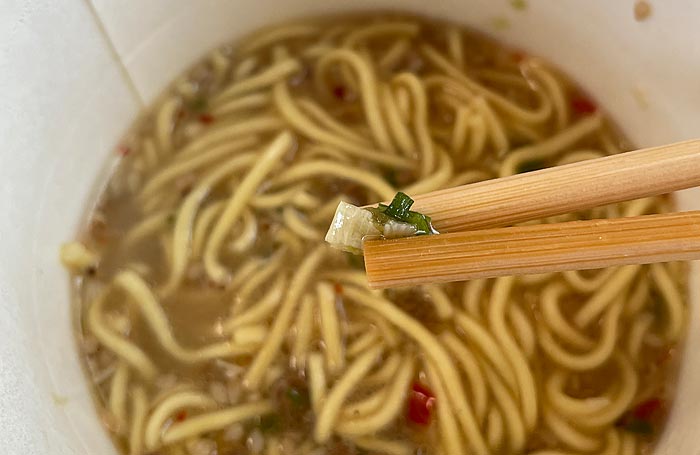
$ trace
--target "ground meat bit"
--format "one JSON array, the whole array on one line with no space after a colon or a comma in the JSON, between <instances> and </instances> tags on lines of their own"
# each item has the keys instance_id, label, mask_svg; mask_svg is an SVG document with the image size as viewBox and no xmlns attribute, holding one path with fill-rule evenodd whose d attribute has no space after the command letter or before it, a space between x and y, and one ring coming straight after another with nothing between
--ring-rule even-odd
<instances>
[{"instance_id":1,"label":"ground meat bit","mask_svg":"<svg viewBox=\"0 0 700 455\"><path fill-rule=\"evenodd\" d=\"M275 382L272 386L272 397L281 421L293 427L299 428L299 426L305 427L311 421L309 395L308 387L305 381L294 372L288 372Z\"/></svg>"}]
</instances>

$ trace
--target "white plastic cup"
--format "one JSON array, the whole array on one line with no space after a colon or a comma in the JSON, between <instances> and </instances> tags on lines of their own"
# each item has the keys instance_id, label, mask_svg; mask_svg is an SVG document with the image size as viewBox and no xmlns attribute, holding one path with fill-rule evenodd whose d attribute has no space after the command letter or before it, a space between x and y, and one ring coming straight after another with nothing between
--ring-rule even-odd
<instances>
[{"instance_id":1,"label":"white plastic cup","mask_svg":"<svg viewBox=\"0 0 700 455\"><path fill-rule=\"evenodd\" d=\"M700 27L700 3L692 0L652 1L652 15L644 22L634 21L633 1L530 0L525 11L515 10L507 0L355 0L351 2L298 0L61 0L4 0L0 6L0 357L0 453L11 455L116 454L97 417L80 364L75 342L67 277L56 257L61 242L73 238L114 162L114 146L138 112L184 69L210 49L269 23L314 14L390 9L414 12L461 22L553 62L592 94L639 147L700 136ZM657 454L696 454L700 447L700 386L700 321L698 317L698 267L692 269L690 295L693 302L677 397L667 428L657 448ZM700 209L700 192L693 190L679 194L680 209ZM508 28L496 30L493 23L508 21Z\"/></svg>"}]
</instances>

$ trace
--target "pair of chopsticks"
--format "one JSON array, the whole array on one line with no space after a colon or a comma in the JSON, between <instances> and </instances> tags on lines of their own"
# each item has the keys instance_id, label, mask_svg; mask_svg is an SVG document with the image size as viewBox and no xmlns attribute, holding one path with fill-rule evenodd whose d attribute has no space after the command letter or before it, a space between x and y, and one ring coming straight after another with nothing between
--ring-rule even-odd
<instances>
[{"instance_id":1,"label":"pair of chopsticks","mask_svg":"<svg viewBox=\"0 0 700 455\"><path fill-rule=\"evenodd\" d=\"M700 259L700 211L611 219L582 221L515 227L498 227L618 202L663 194L700 185L700 139L650 148L433 192L414 197L415 203L412 209L431 216L434 226L443 234L388 240L367 240L364 245L365 263L369 285L374 288L394 287L502 276L590 269L621 265Z\"/></svg>"}]
</instances>

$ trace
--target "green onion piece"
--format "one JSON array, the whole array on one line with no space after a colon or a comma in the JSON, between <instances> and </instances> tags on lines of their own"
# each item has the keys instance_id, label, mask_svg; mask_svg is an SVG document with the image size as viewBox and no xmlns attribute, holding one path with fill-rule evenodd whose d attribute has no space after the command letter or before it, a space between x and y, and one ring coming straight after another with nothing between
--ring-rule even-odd
<instances>
[{"instance_id":1,"label":"green onion piece","mask_svg":"<svg viewBox=\"0 0 700 455\"><path fill-rule=\"evenodd\" d=\"M389 218L412 225L416 230L415 235L433 234L437 233L431 224L431 218L418 212L410 211L410 208L415 201L403 192L398 192L389 205L380 204L375 208L367 208L373 215L375 220L378 224L383 225L387 223Z\"/></svg>"},{"instance_id":2,"label":"green onion piece","mask_svg":"<svg viewBox=\"0 0 700 455\"><path fill-rule=\"evenodd\" d=\"M409 196L402 192L398 192L394 197L392 201L389 206L386 206L384 213L400 221L404 221L410 212L410 208L414 202ZM380 208L382 205L380 203Z\"/></svg>"},{"instance_id":3,"label":"green onion piece","mask_svg":"<svg viewBox=\"0 0 700 455\"><path fill-rule=\"evenodd\" d=\"M287 391L287 397L295 407L300 408L308 407L310 402L308 394L305 393L295 388L291 387Z\"/></svg>"},{"instance_id":4,"label":"green onion piece","mask_svg":"<svg viewBox=\"0 0 700 455\"><path fill-rule=\"evenodd\" d=\"M199 112L204 111L207 107L208 103L206 98L204 97L198 97L191 101L188 106L189 106L190 110L191 110L195 112Z\"/></svg>"}]
</instances>

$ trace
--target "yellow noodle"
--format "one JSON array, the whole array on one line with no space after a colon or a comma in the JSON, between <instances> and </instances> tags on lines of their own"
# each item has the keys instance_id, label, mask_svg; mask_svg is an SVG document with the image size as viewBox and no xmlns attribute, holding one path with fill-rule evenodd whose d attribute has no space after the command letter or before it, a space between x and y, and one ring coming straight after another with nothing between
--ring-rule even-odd
<instances>
[{"instance_id":1,"label":"yellow noodle","mask_svg":"<svg viewBox=\"0 0 700 455\"><path fill-rule=\"evenodd\" d=\"M207 274L213 281L221 283L227 278L228 272L218 261L219 250L221 245L255 191L276 164L282 155L288 151L293 145L294 139L290 132L285 131L278 135L257 158L254 164L238 186L228 202L222 214L214 227L205 247L203 261Z\"/></svg>"},{"instance_id":2,"label":"yellow noodle","mask_svg":"<svg viewBox=\"0 0 700 455\"><path fill-rule=\"evenodd\" d=\"M345 405L341 412L342 416L340 417L342 423L345 419L358 418L376 412L381 405L385 400L390 387L384 387L379 389L367 396L357 401ZM390 383L391 378L386 378L385 383ZM363 386L367 385L364 379L363 381Z\"/></svg>"},{"instance_id":3,"label":"yellow noodle","mask_svg":"<svg viewBox=\"0 0 700 455\"><path fill-rule=\"evenodd\" d=\"M357 358L348 368L328 393L317 415L314 431L314 439L319 443L324 443L328 441L331 436L332 428L335 423L336 419L340 413L340 409L350 393L364 377L373 365L381 352L381 347L375 347Z\"/></svg>"},{"instance_id":4,"label":"yellow noodle","mask_svg":"<svg viewBox=\"0 0 700 455\"><path fill-rule=\"evenodd\" d=\"M88 309L87 318L87 325L91 333L106 347L113 352L125 362L133 367L145 379L149 380L154 378L158 371L156 367L147 355L138 347L110 329L107 326L102 319L103 307L106 296L106 292L102 292L92 303Z\"/></svg>"},{"instance_id":5,"label":"yellow noodle","mask_svg":"<svg viewBox=\"0 0 700 455\"><path fill-rule=\"evenodd\" d=\"M680 336L684 323L682 298L680 293L673 281L664 264L651 264L651 275L657 288L658 288L663 298L662 300L665 306L664 335L667 341L676 341Z\"/></svg>"},{"instance_id":6,"label":"yellow noodle","mask_svg":"<svg viewBox=\"0 0 700 455\"><path fill-rule=\"evenodd\" d=\"M542 318L552 332L565 342L579 348L588 348L593 344L592 340L573 325L569 323L560 311L559 301L566 288L563 283L557 282L546 285L542 292L541 303L541 312Z\"/></svg>"},{"instance_id":7,"label":"yellow noodle","mask_svg":"<svg viewBox=\"0 0 700 455\"><path fill-rule=\"evenodd\" d=\"M385 38L385 35L395 35L412 37L416 35L420 29L420 25L414 22L400 21L402 22L394 21L389 22L381 21L383 22L355 28L347 34L342 42L342 46L349 48L357 47L361 42L380 37Z\"/></svg>"},{"instance_id":8,"label":"yellow noodle","mask_svg":"<svg viewBox=\"0 0 700 455\"><path fill-rule=\"evenodd\" d=\"M344 137L344 139L358 143L358 145L366 147L371 147L371 142L355 131L336 120L320 106L311 99L304 98L297 101L300 107L304 110L323 127L334 132L336 134Z\"/></svg>"},{"instance_id":9,"label":"yellow noodle","mask_svg":"<svg viewBox=\"0 0 700 455\"><path fill-rule=\"evenodd\" d=\"M173 97L163 102L156 116L155 123L155 129L156 139L161 153L166 154L170 152L172 148L171 134L174 127L174 119L176 112L180 107L180 103L178 99Z\"/></svg>"},{"instance_id":10,"label":"yellow noodle","mask_svg":"<svg viewBox=\"0 0 700 455\"><path fill-rule=\"evenodd\" d=\"M381 112L379 108L377 87L375 76L366 59L356 52L346 49L335 49L321 56L316 63L316 67L318 74L322 74L326 72L328 66L334 63L339 62L346 64L352 68L358 79L362 102L367 122L376 143L381 149L390 152L394 149L393 148Z\"/></svg>"},{"instance_id":11,"label":"yellow noodle","mask_svg":"<svg viewBox=\"0 0 700 455\"><path fill-rule=\"evenodd\" d=\"M233 153L240 152L254 145L257 141L253 136L243 136L215 146L202 153L195 155L188 159L184 159L174 162L158 171L144 186L139 196L142 200L152 197L162 188L173 181L190 173L198 171L203 167L211 165Z\"/></svg>"},{"instance_id":12,"label":"yellow noodle","mask_svg":"<svg viewBox=\"0 0 700 455\"><path fill-rule=\"evenodd\" d=\"M328 145L334 146L348 154L358 158L366 159L372 162L403 168L410 168L413 164L404 158L380 153L367 148L318 126L301 111L292 98L286 85L284 84L276 84L273 90L273 96L275 105L288 124L302 135Z\"/></svg>"},{"instance_id":13,"label":"yellow noodle","mask_svg":"<svg viewBox=\"0 0 700 455\"><path fill-rule=\"evenodd\" d=\"M150 451L154 450L157 446L161 437L164 424L174 413L184 408L207 409L216 407L216 402L210 397L202 393L194 391L181 391L173 394L157 405L149 415L144 431L144 440L146 449Z\"/></svg>"},{"instance_id":14,"label":"yellow noodle","mask_svg":"<svg viewBox=\"0 0 700 455\"><path fill-rule=\"evenodd\" d=\"M601 365L611 356L614 349L618 331L618 323L623 306L621 301L619 300L609 308L602 322L602 332L599 343L585 352L580 354L569 352L555 341L548 329L542 327L538 330L540 345L547 355L555 362L563 367L578 371L591 369Z\"/></svg>"},{"instance_id":15,"label":"yellow noodle","mask_svg":"<svg viewBox=\"0 0 700 455\"><path fill-rule=\"evenodd\" d=\"M612 268L601 269L595 276L588 278L584 277L579 271L564 271L562 274L567 283L578 292L583 293L590 293L599 289L618 269L610 267Z\"/></svg>"},{"instance_id":16,"label":"yellow noodle","mask_svg":"<svg viewBox=\"0 0 700 455\"><path fill-rule=\"evenodd\" d=\"M563 370L555 370L549 377L545 385L544 391L548 400L553 408L558 412L571 418L584 418L586 416L600 411L610 404L612 399L609 393L597 396L581 398L577 398L567 395L564 391L567 379L570 375Z\"/></svg>"},{"instance_id":17,"label":"yellow noodle","mask_svg":"<svg viewBox=\"0 0 700 455\"><path fill-rule=\"evenodd\" d=\"M285 185L315 176L334 176L355 182L373 191L381 198L387 200L391 200L397 191L382 179L373 173L357 168L329 161L316 160L301 163L293 166L284 171L274 178L272 182L273 186L278 186Z\"/></svg>"},{"instance_id":18,"label":"yellow noodle","mask_svg":"<svg viewBox=\"0 0 700 455\"><path fill-rule=\"evenodd\" d=\"M226 100L261 89L271 86L277 82L286 78L301 68L300 64L296 59L288 58L273 64L258 73L241 80L236 81L219 93L212 99L211 104L215 109L223 104Z\"/></svg>"},{"instance_id":19,"label":"yellow noodle","mask_svg":"<svg viewBox=\"0 0 700 455\"><path fill-rule=\"evenodd\" d=\"M228 247L230 251L236 254L240 254L245 252L253 246L257 238L257 220L253 212L248 207L242 211L241 220L243 227L237 231L239 231L238 236L230 243Z\"/></svg>"},{"instance_id":20,"label":"yellow noodle","mask_svg":"<svg viewBox=\"0 0 700 455\"><path fill-rule=\"evenodd\" d=\"M570 147L583 138L600 128L602 120L601 116L596 113L583 119L552 136L537 144L527 146L511 151L503 161L500 167L500 176L503 177L517 173L517 168L523 163L527 161L540 160L548 158Z\"/></svg>"},{"instance_id":21,"label":"yellow noodle","mask_svg":"<svg viewBox=\"0 0 700 455\"><path fill-rule=\"evenodd\" d=\"M419 78L410 73L401 73L392 79L392 84L404 88L410 95L412 102L412 125L414 133L417 137L417 141L420 153L421 175L424 177L428 176L434 168L436 161L434 146L428 128L428 103L424 85Z\"/></svg>"},{"instance_id":22,"label":"yellow noodle","mask_svg":"<svg viewBox=\"0 0 700 455\"><path fill-rule=\"evenodd\" d=\"M451 177L453 170L453 164L444 150L438 149L436 154L438 161L438 167L432 174L421 180L403 189L404 192L408 194L418 194L435 190L444 187Z\"/></svg>"},{"instance_id":23,"label":"yellow noodle","mask_svg":"<svg viewBox=\"0 0 700 455\"><path fill-rule=\"evenodd\" d=\"M459 339L456 335L450 332L444 332L440 338L442 342L452 354L466 376L469 384L469 391L474 402L475 413L479 421L483 421L486 415L488 402L488 394L485 380L479 362L475 356Z\"/></svg>"},{"instance_id":24,"label":"yellow noodle","mask_svg":"<svg viewBox=\"0 0 700 455\"><path fill-rule=\"evenodd\" d=\"M394 42L394 44L378 59L377 66L381 73L388 73L395 68L410 49L411 44L409 40L405 39L399 39Z\"/></svg>"},{"instance_id":25,"label":"yellow noodle","mask_svg":"<svg viewBox=\"0 0 700 455\"><path fill-rule=\"evenodd\" d=\"M264 29L243 41L238 47L238 51L244 54L249 54L278 42L287 42L288 40L311 37L318 34L320 31L316 25L304 23L290 23Z\"/></svg>"},{"instance_id":26,"label":"yellow noodle","mask_svg":"<svg viewBox=\"0 0 700 455\"><path fill-rule=\"evenodd\" d=\"M472 114L470 107L464 106L457 106L450 144L451 145L452 153L456 161L462 163L466 161L463 150L467 138L467 134L469 130L469 119Z\"/></svg>"},{"instance_id":27,"label":"yellow noodle","mask_svg":"<svg viewBox=\"0 0 700 455\"><path fill-rule=\"evenodd\" d=\"M627 337L627 353L631 358L634 361L639 358L644 338L654 322L654 316L649 313L644 313L635 318L632 325L629 329L629 333Z\"/></svg>"},{"instance_id":28,"label":"yellow noodle","mask_svg":"<svg viewBox=\"0 0 700 455\"><path fill-rule=\"evenodd\" d=\"M306 362L307 350L314 333L314 306L315 300L312 295L308 294L301 300L300 309L294 325L296 329L294 341L292 348L291 359L291 366L300 371L304 371Z\"/></svg>"},{"instance_id":29,"label":"yellow noodle","mask_svg":"<svg viewBox=\"0 0 700 455\"><path fill-rule=\"evenodd\" d=\"M253 135L259 133L266 133L274 131L278 131L285 126L284 122L278 116L266 114L243 119L237 119L227 122L222 122L211 128L206 130L206 133L188 143L185 147L182 148L174 158L174 162L180 162L192 159L202 154L207 150L219 145L226 144L239 140L245 143Z\"/></svg>"},{"instance_id":30,"label":"yellow noodle","mask_svg":"<svg viewBox=\"0 0 700 455\"><path fill-rule=\"evenodd\" d=\"M534 356L536 347L536 336L531 322L520 305L516 304L511 304L508 309L508 319L512 327L513 334L517 339L520 346L523 350L527 358L530 359Z\"/></svg>"},{"instance_id":31,"label":"yellow noodle","mask_svg":"<svg viewBox=\"0 0 700 455\"><path fill-rule=\"evenodd\" d=\"M387 86L382 84L379 89L379 93L387 122L387 127L394 141L403 155L412 159L416 158L416 146L410 132L408 127L403 120L391 89Z\"/></svg>"},{"instance_id":32,"label":"yellow noodle","mask_svg":"<svg viewBox=\"0 0 700 455\"><path fill-rule=\"evenodd\" d=\"M307 365L309 380L309 387L311 404L315 414L318 415L325 400L326 392L326 382L325 371L323 365L323 358L321 354L317 353L312 353L308 355Z\"/></svg>"},{"instance_id":33,"label":"yellow noodle","mask_svg":"<svg viewBox=\"0 0 700 455\"><path fill-rule=\"evenodd\" d=\"M201 258L202 249L212 223L219 216L225 205L225 201L216 201L204 208L199 216L198 216L192 229L191 250L192 258L197 259Z\"/></svg>"},{"instance_id":34,"label":"yellow noodle","mask_svg":"<svg viewBox=\"0 0 700 455\"><path fill-rule=\"evenodd\" d=\"M258 268L263 266L265 262L265 259L256 257L248 259L243 264L239 264L236 272L229 284L231 289L238 289L255 273Z\"/></svg>"},{"instance_id":35,"label":"yellow noodle","mask_svg":"<svg viewBox=\"0 0 700 455\"><path fill-rule=\"evenodd\" d=\"M225 103L223 103L215 107L212 111L212 115L216 117L221 117L242 111L246 111L252 109L264 107L269 105L271 101L271 97L269 93L253 93L251 94L235 98Z\"/></svg>"},{"instance_id":36,"label":"yellow noodle","mask_svg":"<svg viewBox=\"0 0 700 455\"><path fill-rule=\"evenodd\" d=\"M318 312L320 320L320 329L322 337L324 341L326 364L328 371L331 375L335 375L344 369L345 363L345 353L343 349L343 342L340 331L340 325L337 314L334 290L332 286L325 282L321 282L316 285L316 293L318 305Z\"/></svg>"},{"instance_id":37,"label":"yellow noodle","mask_svg":"<svg viewBox=\"0 0 700 455\"><path fill-rule=\"evenodd\" d=\"M627 288L640 269L639 265L622 266L614 273L611 276L589 300L578 310L574 316L575 323L580 327L584 327L591 323L600 313L606 309L623 290Z\"/></svg>"},{"instance_id":38,"label":"yellow noodle","mask_svg":"<svg viewBox=\"0 0 700 455\"><path fill-rule=\"evenodd\" d=\"M118 426L120 432L126 430L127 418L126 406L127 400L127 390L129 379L129 366L123 361L119 361L117 368L112 378L110 389L108 407Z\"/></svg>"},{"instance_id":39,"label":"yellow noodle","mask_svg":"<svg viewBox=\"0 0 700 455\"><path fill-rule=\"evenodd\" d=\"M516 378L513 369L506 359L505 354L494 338L484 327L469 316L462 312L457 311L455 315L455 323L465 334L468 340L479 348L481 352L491 364L495 367L497 372L506 382L511 390L516 390Z\"/></svg>"},{"instance_id":40,"label":"yellow noodle","mask_svg":"<svg viewBox=\"0 0 700 455\"><path fill-rule=\"evenodd\" d=\"M282 276L277 278L266 293L256 302L251 305L244 311L225 321L222 325L222 330L226 333L230 333L237 327L245 325L258 323L266 319L279 304L282 298L286 282L286 277Z\"/></svg>"},{"instance_id":41,"label":"yellow noodle","mask_svg":"<svg viewBox=\"0 0 700 455\"><path fill-rule=\"evenodd\" d=\"M639 380L632 364L628 358L620 352L616 352L612 357L619 371L620 379L616 384L617 393L611 395L611 399L602 407L586 415L585 419L578 419L577 424L582 427L596 429L605 425L609 425L616 421L629 407L637 392L638 384Z\"/></svg>"},{"instance_id":42,"label":"yellow noodle","mask_svg":"<svg viewBox=\"0 0 700 455\"><path fill-rule=\"evenodd\" d=\"M237 327L233 332L233 336L232 339L235 344L240 345L260 345L267 335L267 328L262 324L257 324L255 325L245 325Z\"/></svg>"},{"instance_id":43,"label":"yellow noodle","mask_svg":"<svg viewBox=\"0 0 700 455\"><path fill-rule=\"evenodd\" d=\"M505 436L508 440L510 448L516 453L520 453L523 449L526 439L527 425L526 418L522 416L519 408L517 404L517 398L514 398L506 386L499 377L488 365L484 365L485 373L489 386L491 392L501 412L501 416L505 426L508 430ZM520 391L521 398L524 392ZM523 414L528 413L524 410Z\"/></svg>"},{"instance_id":44,"label":"yellow noodle","mask_svg":"<svg viewBox=\"0 0 700 455\"><path fill-rule=\"evenodd\" d=\"M462 439L459 432L459 429L453 416L453 408L451 405L449 397L442 382L439 374L433 364L428 359L425 364L428 382L435 394L437 413L438 424L443 442L442 446L446 453L451 454L460 454L465 452Z\"/></svg>"},{"instance_id":45,"label":"yellow noodle","mask_svg":"<svg viewBox=\"0 0 700 455\"><path fill-rule=\"evenodd\" d=\"M463 68L464 64L464 54L463 50L461 32L456 26L449 26L446 31L446 37L448 53L454 64L458 68Z\"/></svg>"},{"instance_id":46,"label":"yellow noodle","mask_svg":"<svg viewBox=\"0 0 700 455\"><path fill-rule=\"evenodd\" d=\"M502 445L504 437L504 428L503 419L497 407L491 407L489 411L487 419L487 429L486 431L488 443L493 452L497 453L497 451Z\"/></svg>"},{"instance_id":47,"label":"yellow noodle","mask_svg":"<svg viewBox=\"0 0 700 455\"><path fill-rule=\"evenodd\" d=\"M374 434L389 425L396 417L402 409L405 397L413 378L414 368L412 359L404 359L389 388L384 401L378 411L370 415L348 420L344 420L339 422L336 429L339 433L348 436L359 436L367 434Z\"/></svg>"},{"instance_id":48,"label":"yellow noodle","mask_svg":"<svg viewBox=\"0 0 700 455\"><path fill-rule=\"evenodd\" d=\"M402 359L401 354L395 352L390 354L388 358L383 360L381 367L376 372L369 374L363 381L364 386L370 386L386 384L390 378L394 377L401 363Z\"/></svg>"},{"instance_id":49,"label":"yellow noodle","mask_svg":"<svg viewBox=\"0 0 700 455\"><path fill-rule=\"evenodd\" d=\"M439 286L433 285L423 286L429 296L436 313L440 319L448 319L454 314L454 310L447 294Z\"/></svg>"},{"instance_id":50,"label":"yellow noodle","mask_svg":"<svg viewBox=\"0 0 700 455\"><path fill-rule=\"evenodd\" d=\"M244 385L251 390L256 390L260 387L260 383L265 370L272 362L278 353L290 324L302 294L324 256L327 247L321 244L309 254L300 265L292 279L281 307L271 327L269 336L253 360L244 377Z\"/></svg>"},{"instance_id":51,"label":"yellow noodle","mask_svg":"<svg viewBox=\"0 0 700 455\"><path fill-rule=\"evenodd\" d=\"M136 273L129 271L122 271L115 277L114 284L127 292L138 306L142 315L154 333L157 340L170 355L184 363L192 363L204 361L214 358L238 355L248 351L236 349L227 342L213 343L203 347L195 349L184 348L174 338L171 328L164 311L147 285Z\"/></svg>"},{"instance_id":52,"label":"yellow noodle","mask_svg":"<svg viewBox=\"0 0 700 455\"><path fill-rule=\"evenodd\" d=\"M160 293L167 295L175 291L183 278L192 250L191 244L192 240L192 231L197 211L216 185L233 173L248 167L256 161L256 155L252 153L245 153L232 158L223 165L216 168L201 181L187 196L181 205L177 215L173 232L171 268L169 278L162 288Z\"/></svg>"},{"instance_id":53,"label":"yellow noodle","mask_svg":"<svg viewBox=\"0 0 700 455\"><path fill-rule=\"evenodd\" d=\"M539 108L532 110L522 108L503 96L481 85L469 78L440 54L439 52L429 45L422 45L420 48L421 52L434 64L448 75L454 78L459 84L463 84L466 89L471 90L482 95L497 108L506 114L512 116L522 122L530 124L543 122L551 115L552 107L550 100L538 92L535 92L538 96L541 105Z\"/></svg>"},{"instance_id":54,"label":"yellow noodle","mask_svg":"<svg viewBox=\"0 0 700 455\"><path fill-rule=\"evenodd\" d=\"M180 423L175 424L166 430L162 437L163 444L171 444L196 435L222 429L232 424L268 414L274 411L273 403L266 401L261 401L259 402L249 403L240 405L226 409L192 417Z\"/></svg>"},{"instance_id":55,"label":"yellow noodle","mask_svg":"<svg viewBox=\"0 0 700 455\"><path fill-rule=\"evenodd\" d=\"M476 280L472 280L465 283L462 296L462 304L467 313L474 318L481 318L481 304L483 293L487 283L487 279L478 279Z\"/></svg>"},{"instance_id":56,"label":"yellow noodle","mask_svg":"<svg viewBox=\"0 0 700 455\"><path fill-rule=\"evenodd\" d=\"M625 303L625 307L623 311L623 316L634 316L642 311L643 307L649 302L650 292L650 284L648 280L644 279L638 279L631 291Z\"/></svg>"},{"instance_id":57,"label":"yellow noodle","mask_svg":"<svg viewBox=\"0 0 700 455\"><path fill-rule=\"evenodd\" d=\"M475 97L471 104L476 111L480 112L489 133L488 136L495 151L499 156L504 154L510 147L509 141L503 125L486 101L483 97Z\"/></svg>"},{"instance_id":58,"label":"yellow noodle","mask_svg":"<svg viewBox=\"0 0 700 455\"><path fill-rule=\"evenodd\" d=\"M165 226L168 219L172 214L168 211L159 211L150 216L145 218L135 226L128 231L122 242L124 248L130 248L144 239L154 234L164 226Z\"/></svg>"},{"instance_id":59,"label":"yellow noodle","mask_svg":"<svg viewBox=\"0 0 700 455\"><path fill-rule=\"evenodd\" d=\"M525 68L522 71L526 78L535 75L535 83L539 83L550 96L552 102L556 124L556 128L560 130L564 128L569 122L569 108L563 88L559 82L547 69L533 61L529 60L521 67Z\"/></svg>"},{"instance_id":60,"label":"yellow noodle","mask_svg":"<svg viewBox=\"0 0 700 455\"><path fill-rule=\"evenodd\" d=\"M253 273L239 289L236 296L244 302L248 300L253 293L255 291L264 284L269 283L271 277L278 275L279 269L283 266L286 255L286 249L283 247L274 253L257 271Z\"/></svg>"},{"instance_id":61,"label":"yellow noodle","mask_svg":"<svg viewBox=\"0 0 700 455\"><path fill-rule=\"evenodd\" d=\"M129 455L140 455L143 451L143 431L148 409L148 400L146 392L142 386L136 385L131 393L131 424L129 434Z\"/></svg>"},{"instance_id":62,"label":"yellow noodle","mask_svg":"<svg viewBox=\"0 0 700 455\"><path fill-rule=\"evenodd\" d=\"M354 289L346 289L343 294L357 303L368 307L381 314L388 320L398 327L407 335L415 340L433 361L443 381L449 396L454 403L456 416L466 435L469 444L477 454L484 454L488 452L485 442L477 426L474 416L463 389L457 372L452 365L446 352L432 334L419 323L402 312L387 301L379 297Z\"/></svg>"},{"instance_id":63,"label":"yellow noodle","mask_svg":"<svg viewBox=\"0 0 700 455\"><path fill-rule=\"evenodd\" d=\"M553 411L544 405L543 414L544 421L546 425L556 436L563 443L575 450L586 452L590 452L600 447L600 441L597 437L590 436L576 429Z\"/></svg>"},{"instance_id":64,"label":"yellow noodle","mask_svg":"<svg viewBox=\"0 0 700 455\"><path fill-rule=\"evenodd\" d=\"M290 206L286 206L283 210L282 215L283 222L292 233L303 239L311 241L320 241L323 237L324 234L312 226L302 219L302 215Z\"/></svg>"},{"instance_id":65,"label":"yellow noodle","mask_svg":"<svg viewBox=\"0 0 700 455\"><path fill-rule=\"evenodd\" d=\"M481 155L484 149L487 138L486 123L482 116L474 116L469 119L468 126L470 133L467 150L467 162L475 162Z\"/></svg>"},{"instance_id":66,"label":"yellow noodle","mask_svg":"<svg viewBox=\"0 0 700 455\"><path fill-rule=\"evenodd\" d=\"M351 358L355 357L363 352L370 347L381 343L380 337L376 329L370 328L368 331L367 328L365 333L361 335L348 345L346 352L347 356Z\"/></svg>"},{"instance_id":67,"label":"yellow noodle","mask_svg":"<svg viewBox=\"0 0 700 455\"><path fill-rule=\"evenodd\" d=\"M374 453L390 455L410 455L412 451L411 447L405 442L389 440L385 440L370 436L365 436L354 438L353 441L357 446L366 450L373 451Z\"/></svg>"}]
</instances>

